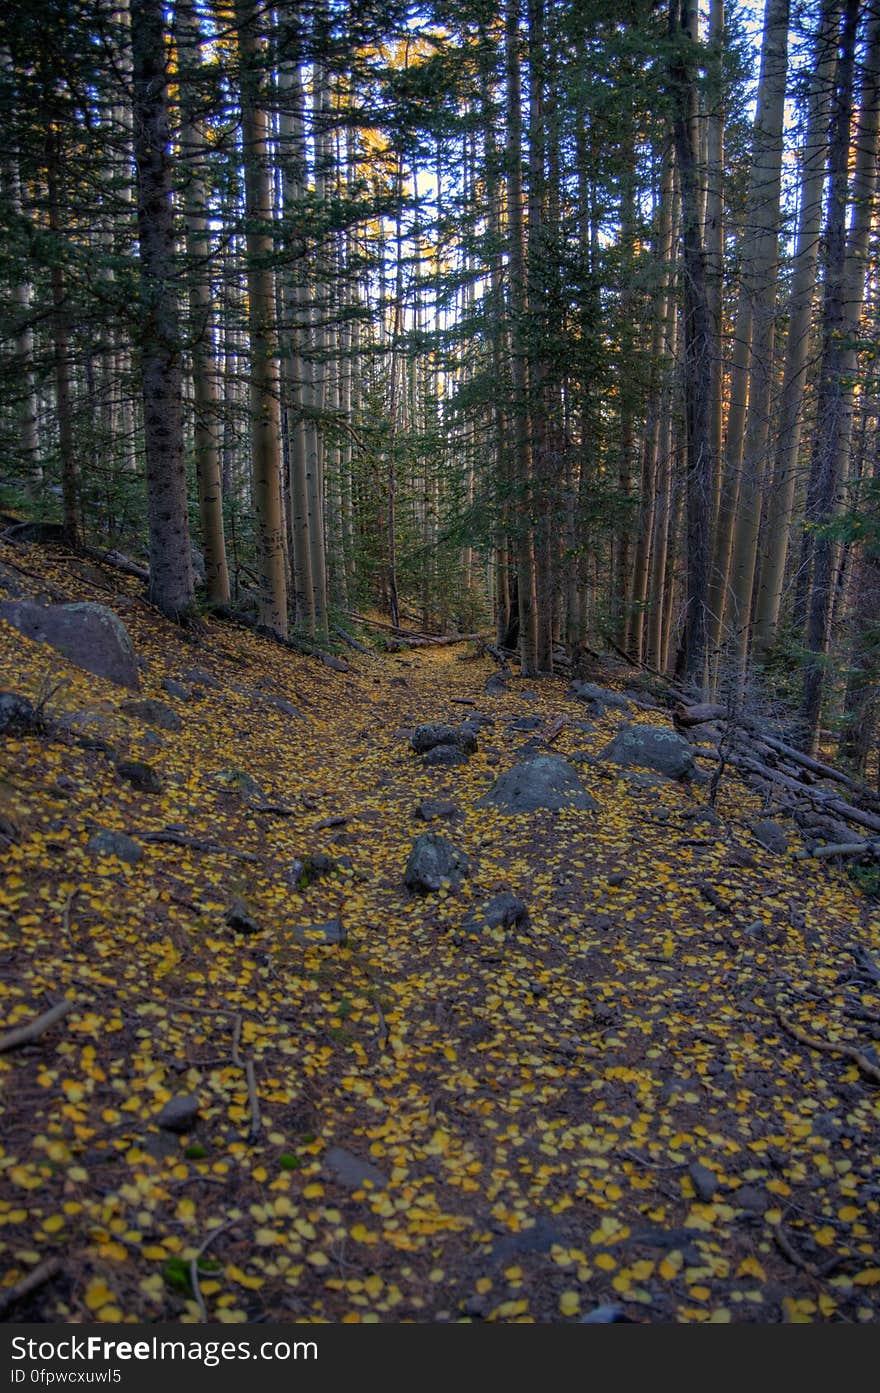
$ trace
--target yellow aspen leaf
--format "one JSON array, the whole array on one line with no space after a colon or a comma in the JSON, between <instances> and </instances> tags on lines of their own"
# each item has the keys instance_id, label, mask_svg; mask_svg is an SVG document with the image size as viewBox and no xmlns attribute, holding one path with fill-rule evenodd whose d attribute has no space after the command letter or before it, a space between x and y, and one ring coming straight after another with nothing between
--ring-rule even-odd
<instances>
[{"instance_id":1,"label":"yellow aspen leaf","mask_svg":"<svg viewBox=\"0 0 880 1393\"><path fill-rule=\"evenodd\" d=\"M566 1317L570 1317L578 1314L580 1307L580 1297L578 1293L571 1290L567 1290L560 1295L559 1302L559 1309L561 1314Z\"/></svg>"},{"instance_id":2,"label":"yellow aspen leaf","mask_svg":"<svg viewBox=\"0 0 880 1393\"><path fill-rule=\"evenodd\" d=\"M763 1281L766 1280L766 1273L760 1262L754 1256L750 1255L741 1261L736 1271L736 1277L742 1277L751 1276Z\"/></svg>"},{"instance_id":3,"label":"yellow aspen leaf","mask_svg":"<svg viewBox=\"0 0 880 1393\"><path fill-rule=\"evenodd\" d=\"M104 1280L96 1277L90 1280L86 1288L84 1299L86 1305L91 1311L96 1312L114 1300L114 1295Z\"/></svg>"},{"instance_id":4,"label":"yellow aspen leaf","mask_svg":"<svg viewBox=\"0 0 880 1393\"><path fill-rule=\"evenodd\" d=\"M875 1286L880 1284L880 1267L875 1266L864 1269L855 1275L853 1279L855 1285L862 1286Z\"/></svg>"}]
</instances>

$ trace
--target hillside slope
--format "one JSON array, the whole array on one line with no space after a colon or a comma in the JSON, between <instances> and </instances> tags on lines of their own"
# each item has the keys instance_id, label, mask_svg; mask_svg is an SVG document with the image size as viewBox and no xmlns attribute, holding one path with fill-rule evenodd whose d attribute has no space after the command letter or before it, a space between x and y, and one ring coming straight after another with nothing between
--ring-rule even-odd
<instances>
[{"instance_id":1,"label":"hillside slope","mask_svg":"<svg viewBox=\"0 0 880 1393\"><path fill-rule=\"evenodd\" d=\"M754 834L767 809L730 773L709 810L706 786L628 770L595 758L624 724L668 725L667 713L632 703L587 712L561 682L486 684L493 666L453 648L354 658L344 673L212 619L198 635L178 632L146 606L138 582L51 548L1 546L0 592L109 605L125 623L139 660L140 692L107 682L0 623L0 687L41 705L42 728L10 728L0 739L1 1032L26 1025L62 999L73 1006L34 1041L0 1052L0 1302L7 1320L575 1321L604 1306L635 1322L876 1320L880 1311L880 1099L871 1042L880 1036L880 985L853 953L880 955L880 918L840 868L792 859L800 841L788 823L788 850L770 852ZM499 772L546 748L566 757L598 807L511 814L479 804ZM461 886L414 894L403 882L411 845L426 830L439 831L470 858ZM430 767L409 745L414 726L483 715L468 762ZM425 798L452 803L428 824L414 813Z\"/></svg>"}]
</instances>

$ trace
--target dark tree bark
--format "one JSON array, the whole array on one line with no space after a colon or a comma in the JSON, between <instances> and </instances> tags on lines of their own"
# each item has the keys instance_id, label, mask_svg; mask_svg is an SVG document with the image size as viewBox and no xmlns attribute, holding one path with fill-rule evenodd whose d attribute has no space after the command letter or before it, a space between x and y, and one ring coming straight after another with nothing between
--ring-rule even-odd
<instances>
[{"instance_id":1,"label":"dark tree bark","mask_svg":"<svg viewBox=\"0 0 880 1393\"><path fill-rule=\"evenodd\" d=\"M169 52L165 36L162 0L131 0L134 150L137 179L137 219L141 275L140 361L142 380L148 509L151 601L168 617L182 621L191 616L194 600L183 442L182 377L177 286L175 282L175 238L168 103Z\"/></svg>"}]
</instances>

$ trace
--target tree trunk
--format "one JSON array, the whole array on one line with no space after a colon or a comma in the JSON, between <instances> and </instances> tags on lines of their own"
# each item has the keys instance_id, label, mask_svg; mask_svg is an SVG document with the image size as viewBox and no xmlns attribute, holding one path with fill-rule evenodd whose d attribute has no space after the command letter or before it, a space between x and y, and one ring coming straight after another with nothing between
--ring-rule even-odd
<instances>
[{"instance_id":1,"label":"tree trunk","mask_svg":"<svg viewBox=\"0 0 880 1393\"><path fill-rule=\"evenodd\" d=\"M258 15L256 0L236 0L235 9L241 67L240 90L245 187L248 311L250 342L250 397L252 490L256 517L260 580L260 622L283 637L288 630L281 476L280 387L275 328L276 316L273 268L272 199L268 165L268 118L261 104L261 75L265 73L265 46L257 27Z\"/></svg>"},{"instance_id":2,"label":"tree trunk","mask_svg":"<svg viewBox=\"0 0 880 1393\"><path fill-rule=\"evenodd\" d=\"M804 140L798 228L790 299L788 334L781 390L772 486L769 497L766 526L767 544L763 558L755 621L754 644L761 653L767 653L777 633L797 477L797 465L801 435L803 397L810 354L812 314L815 296L827 147L828 117L836 64L841 0L824 0L816 35L807 127Z\"/></svg>"},{"instance_id":3,"label":"tree trunk","mask_svg":"<svg viewBox=\"0 0 880 1393\"><path fill-rule=\"evenodd\" d=\"M132 0L130 8L133 69L134 154L137 173L137 222L140 251L141 293L140 343L149 528L150 600L167 616L181 622L193 615L194 597L183 442L182 375L177 283L175 277L175 236L168 103L170 54L165 38L163 0Z\"/></svg>"},{"instance_id":4,"label":"tree trunk","mask_svg":"<svg viewBox=\"0 0 880 1393\"><path fill-rule=\"evenodd\" d=\"M189 265L189 301L192 373L195 410L194 439L202 543L204 548L207 601L224 607L230 603L230 586L225 544L219 440L218 435L220 415L212 329L212 304L209 271L211 249L207 217L207 198L204 165L207 149L204 131L197 118L192 86L201 64L198 19L191 0L178 0L177 10L184 124L181 136L182 154L188 165L185 201L186 246Z\"/></svg>"}]
</instances>

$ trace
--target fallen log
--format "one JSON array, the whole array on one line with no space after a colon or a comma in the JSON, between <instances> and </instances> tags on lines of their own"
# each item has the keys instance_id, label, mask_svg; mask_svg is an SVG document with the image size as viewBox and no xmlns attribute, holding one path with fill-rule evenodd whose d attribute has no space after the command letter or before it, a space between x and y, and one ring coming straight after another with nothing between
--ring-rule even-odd
<instances>
[{"instance_id":1,"label":"fallen log","mask_svg":"<svg viewBox=\"0 0 880 1393\"><path fill-rule=\"evenodd\" d=\"M869 854L880 859L880 840L862 839L855 842L840 843L817 846L811 850L802 849L795 854L795 859L800 860L828 858L834 856L848 857Z\"/></svg>"},{"instance_id":2,"label":"fallen log","mask_svg":"<svg viewBox=\"0 0 880 1393\"><path fill-rule=\"evenodd\" d=\"M678 703L673 711L673 721L677 725L687 728L727 717L727 708L717 703L699 703L689 706L683 703Z\"/></svg>"}]
</instances>

